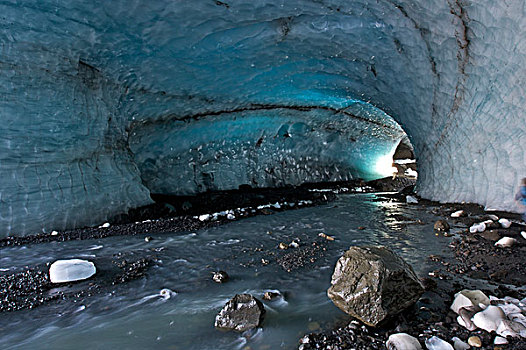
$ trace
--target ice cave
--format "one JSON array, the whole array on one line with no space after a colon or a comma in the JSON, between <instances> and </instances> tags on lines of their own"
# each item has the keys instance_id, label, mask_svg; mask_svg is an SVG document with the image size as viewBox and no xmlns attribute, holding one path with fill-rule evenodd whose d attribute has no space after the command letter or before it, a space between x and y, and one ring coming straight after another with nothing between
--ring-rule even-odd
<instances>
[{"instance_id":1,"label":"ice cave","mask_svg":"<svg viewBox=\"0 0 526 350\"><path fill-rule=\"evenodd\" d=\"M406 132L415 150L419 168L418 195L443 202L476 202L489 208L516 211L512 196L520 178L526 176L526 2L519 0L502 1L436 0L256 0L208 0L180 1L155 0L73 1L0 1L0 135L0 236L19 235L99 224L120 213L152 202L151 193L186 195L211 190L235 189L241 186L268 187L357 178L371 179L386 176L382 161L387 163Z\"/></svg>"}]
</instances>

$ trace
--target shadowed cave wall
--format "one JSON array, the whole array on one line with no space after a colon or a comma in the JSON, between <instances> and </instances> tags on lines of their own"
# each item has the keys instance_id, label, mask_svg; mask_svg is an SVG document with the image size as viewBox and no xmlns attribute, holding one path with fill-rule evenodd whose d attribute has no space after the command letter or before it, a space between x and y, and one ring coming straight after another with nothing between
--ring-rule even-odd
<instances>
[{"instance_id":1,"label":"shadowed cave wall","mask_svg":"<svg viewBox=\"0 0 526 350\"><path fill-rule=\"evenodd\" d=\"M230 189L244 183L262 187L313 181L376 177L375 160L392 152L404 133L385 113L393 117L407 133L415 149L419 167L418 193L434 200L476 202L495 209L516 210L512 196L520 178L526 175L525 81L526 77L526 4L518 0L502 2L445 0L369 1L123 1L100 2L36 1L0 1L0 180L0 235L20 234L98 224L116 214L151 202L150 193L188 194L213 189Z\"/></svg>"}]
</instances>

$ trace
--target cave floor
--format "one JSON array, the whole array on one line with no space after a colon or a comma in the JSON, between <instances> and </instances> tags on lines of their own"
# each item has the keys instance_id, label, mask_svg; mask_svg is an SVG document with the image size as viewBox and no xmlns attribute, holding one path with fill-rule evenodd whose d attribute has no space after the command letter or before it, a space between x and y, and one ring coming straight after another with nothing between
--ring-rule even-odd
<instances>
[{"instance_id":1,"label":"cave floor","mask_svg":"<svg viewBox=\"0 0 526 350\"><path fill-rule=\"evenodd\" d=\"M1 343L8 348L66 348L73 344L108 348L116 344L128 348L152 347L182 349L255 349L296 348L301 337L308 333L323 348L337 342L342 349L351 339L353 348L382 348L388 335L396 331L406 331L422 340L436 334L446 339L456 335L465 340L470 333L459 326L448 309L454 294L459 290L478 288L490 295L524 297L526 280L523 269L524 243L518 235L522 227L515 222L508 230L484 235L467 233L470 224L484 219L487 214L480 207L472 205L445 205L421 200L419 204L406 204L404 195L388 193L350 193L342 186L329 189L309 189L295 197L272 198L271 207L259 203L254 210L234 211L235 219L220 216L215 220L192 214L184 217L192 226L170 231L171 218L114 223L108 227L85 229L100 235L81 234L69 242L61 231L48 240L36 238L32 241L4 240L0 262L1 311L0 316ZM415 306L376 329L359 326L348 327L350 319L333 305L325 294L335 262L349 245L387 245L411 264L426 286L426 292ZM213 327L214 317L224 303L236 293L248 292L261 299L264 293L271 290L280 292L281 298L264 302L268 314L261 330L242 335L217 331ZM97 274L87 281L59 286L50 285L46 274L47 264L57 259L74 257L92 260L98 268ZM511 249L493 248L494 237L504 234L517 236L518 244ZM452 228L449 233L434 233L433 226L437 219L446 219ZM223 285L211 280L213 271L226 270L231 280ZM169 288L178 294L169 299L160 298L159 290ZM469 215L458 219L451 218L450 213L462 207ZM490 335L479 333L485 347L493 349ZM507 348L524 348L524 342L512 339ZM298 242L299 248L279 249L280 243L288 244ZM512 213L497 213L501 216L517 219ZM284 209L303 207L297 210Z\"/></svg>"}]
</instances>

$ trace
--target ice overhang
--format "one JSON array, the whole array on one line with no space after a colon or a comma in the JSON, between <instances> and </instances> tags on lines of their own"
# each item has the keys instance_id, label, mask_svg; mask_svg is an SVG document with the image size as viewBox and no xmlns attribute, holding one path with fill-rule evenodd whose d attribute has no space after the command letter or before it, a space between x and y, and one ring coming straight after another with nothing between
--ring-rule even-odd
<instances>
[{"instance_id":1,"label":"ice overhang","mask_svg":"<svg viewBox=\"0 0 526 350\"><path fill-rule=\"evenodd\" d=\"M98 223L109 216L149 202L149 190L142 177L156 149L162 169L176 158L162 144L161 130L180 136L184 130L189 136L202 129L212 137L203 144L216 143L220 134L228 145L229 125L253 144L258 121L263 121L265 135L280 134L282 125L295 126L303 136L334 123L345 130L340 121L348 107L361 100L393 116L410 136L419 162L419 194L442 201L472 201L496 208L513 210L512 194L519 178L526 174L524 103L526 74L525 5L521 0L506 3L457 1L153 1L98 2L54 1L7 2L0 4L1 42L0 109L4 139L0 146L1 199L0 220L4 234ZM269 150L300 150L305 145L292 143L293 137L281 144L268 143ZM337 141L338 135L353 136L344 132L316 136L310 145L327 138ZM245 172L246 181L265 181L260 174ZM49 214L46 207L64 208ZM339 162L332 151L328 161ZM148 182L157 182L150 171ZM272 106L266 110L257 110L258 106Z\"/></svg>"}]
</instances>

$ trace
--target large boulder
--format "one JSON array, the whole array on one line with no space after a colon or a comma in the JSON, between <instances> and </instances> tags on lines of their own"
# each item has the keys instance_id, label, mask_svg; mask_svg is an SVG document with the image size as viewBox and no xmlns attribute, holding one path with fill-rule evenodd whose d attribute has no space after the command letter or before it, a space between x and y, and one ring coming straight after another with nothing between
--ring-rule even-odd
<instances>
[{"instance_id":1,"label":"large boulder","mask_svg":"<svg viewBox=\"0 0 526 350\"><path fill-rule=\"evenodd\" d=\"M226 304L216 317L215 322L215 327L218 328L228 330L234 330L242 332L259 326L262 322L264 317L265 311L264 307L261 301L249 294L237 294L230 300Z\"/></svg>"},{"instance_id":2,"label":"large boulder","mask_svg":"<svg viewBox=\"0 0 526 350\"><path fill-rule=\"evenodd\" d=\"M411 266L390 250L384 247L351 247L337 262L331 281L331 286L328 290L328 295L337 307L368 325L375 326L383 320L402 311L416 302L424 291L423 287Z\"/></svg>"}]
</instances>

